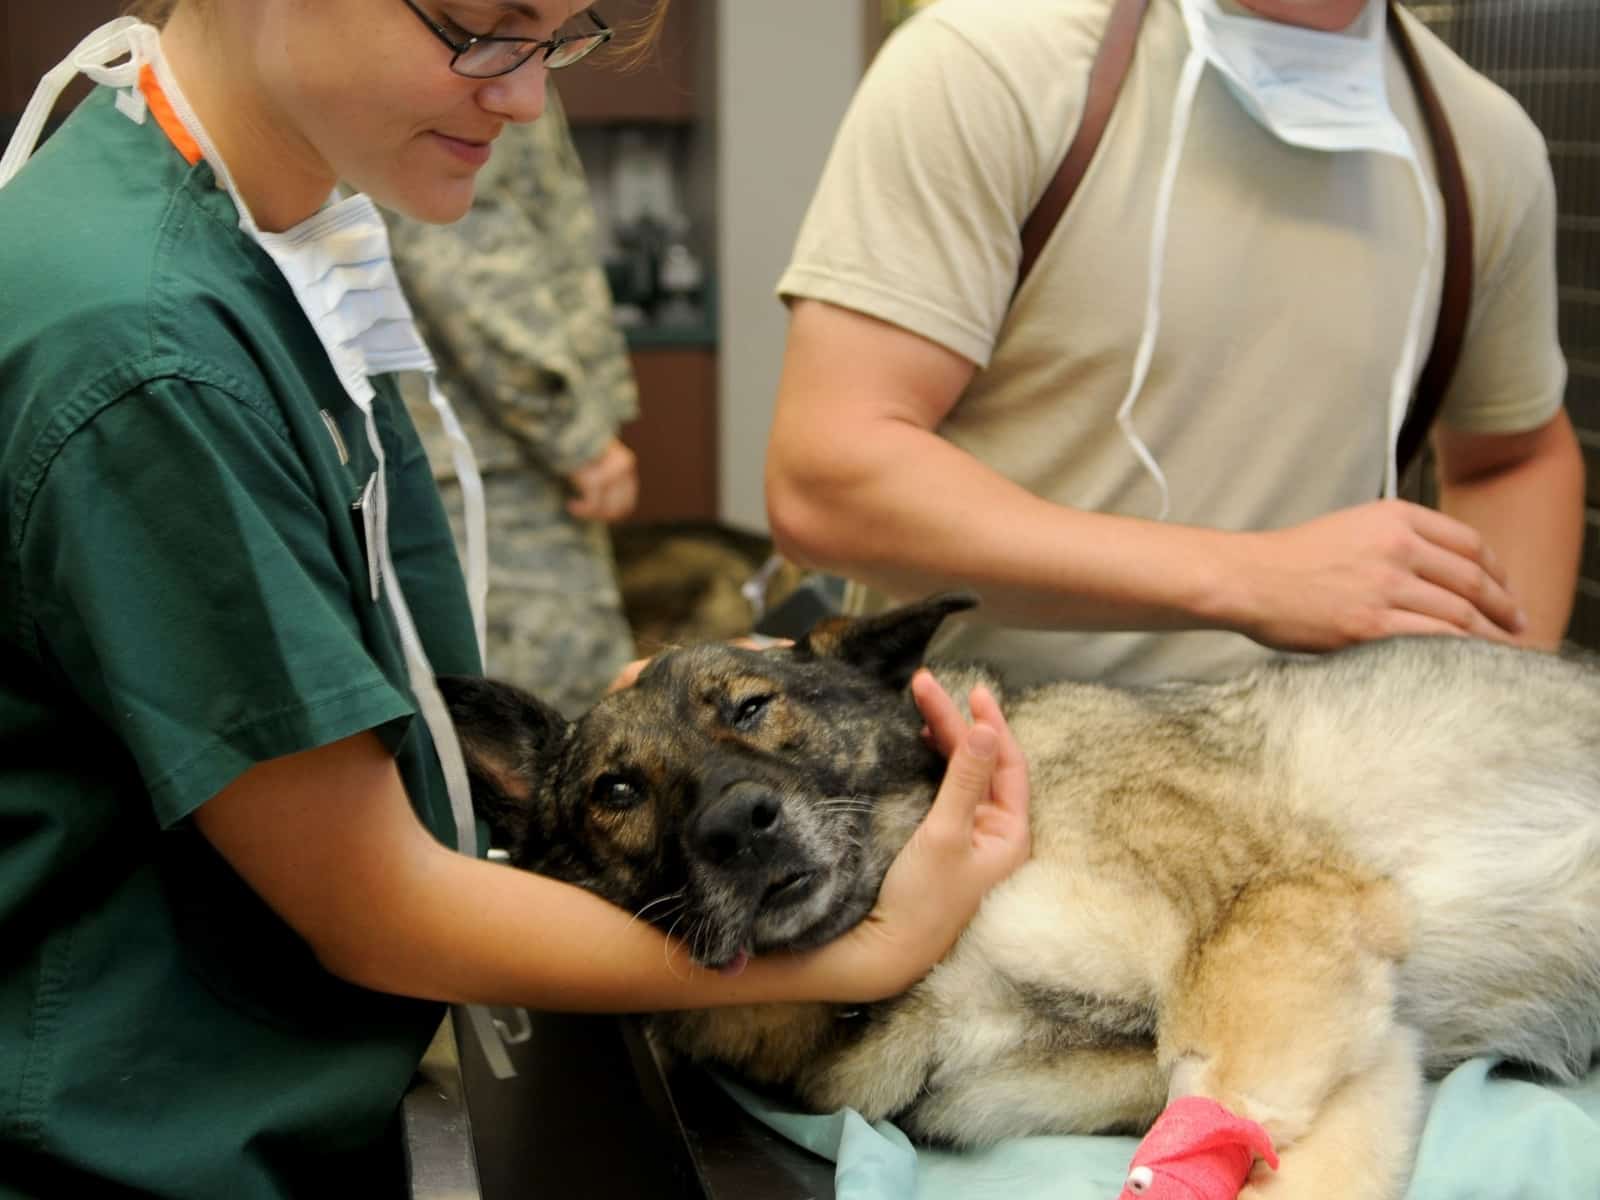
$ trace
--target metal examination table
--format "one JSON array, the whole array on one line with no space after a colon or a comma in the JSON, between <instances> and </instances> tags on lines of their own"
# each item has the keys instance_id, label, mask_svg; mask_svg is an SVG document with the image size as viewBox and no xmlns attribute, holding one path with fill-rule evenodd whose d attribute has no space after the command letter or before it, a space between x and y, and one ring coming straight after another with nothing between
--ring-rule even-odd
<instances>
[{"instance_id":1,"label":"metal examination table","mask_svg":"<svg viewBox=\"0 0 1600 1200\"><path fill-rule=\"evenodd\" d=\"M833 1200L833 1164L795 1146L748 1116L715 1082L691 1066L664 1071L631 1018L496 1011L516 1077L495 1079L462 1009L455 1009L440 1031L403 1106L410 1195L415 1200L804 1200Z\"/></svg>"}]
</instances>

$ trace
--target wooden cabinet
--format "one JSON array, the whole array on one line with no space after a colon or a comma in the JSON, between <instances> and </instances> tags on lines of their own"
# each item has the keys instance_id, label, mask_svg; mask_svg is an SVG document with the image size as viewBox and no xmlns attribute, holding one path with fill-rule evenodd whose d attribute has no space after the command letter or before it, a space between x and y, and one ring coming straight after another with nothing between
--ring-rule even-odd
<instances>
[{"instance_id":1,"label":"wooden cabinet","mask_svg":"<svg viewBox=\"0 0 1600 1200\"><path fill-rule=\"evenodd\" d=\"M605 169L621 131L642 128L673 146L678 199L689 215L695 251L706 261L715 236L713 127L714 53L717 0L670 0L659 36L636 63L619 62L616 55L602 55L552 77L595 190L601 194L610 182ZM718 372L714 330L665 330L647 327L630 334L631 358L640 395L640 416L620 432L639 460L640 498L632 523L718 518ZM625 46L654 9L654 0L611 0L602 11ZM715 282L708 279L706 305L714 309ZM597 210L612 211L602 194L597 197Z\"/></svg>"},{"instance_id":2,"label":"wooden cabinet","mask_svg":"<svg viewBox=\"0 0 1600 1200\"><path fill-rule=\"evenodd\" d=\"M713 17L712 0L671 0L658 37L637 62L619 61L619 54L604 52L553 77L570 120L575 123L653 123L693 122L710 112L706 104L710 30L701 19ZM653 4L633 0L620 6L607 4L603 16L619 31L617 41L628 42L634 27L648 18Z\"/></svg>"},{"instance_id":3,"label":"wooden cabinet","mask_svg":"<svg viewBox=\"0 0 1600 1200\"><path fill-rule=\"evenodd\" d=\"M6 118L6 130L26 105L42 75L59 63L87 33L120 14L124 0L79 0L66 4L37 3L32 0L8 0L0 6L0 118ZM59 120L88 92L90 85L80 77L68 90L57 107L55 117Z\"/></svg>"},{"instance_id":4,"label":"wooden cabinet","mask_svg":"<svg viewBox=\"0 0 1600 1200\"><path fill-rule=\"evenodd\" d=\"M717 462L718 442L716 356L708 347L652 347L633 350L631 358L640 394L640 416L621 430L620 437L637 454L640 479L639 504L630 521L637 523L680 520L715 519L718 514Z\"/></svg>"}]
</instances>

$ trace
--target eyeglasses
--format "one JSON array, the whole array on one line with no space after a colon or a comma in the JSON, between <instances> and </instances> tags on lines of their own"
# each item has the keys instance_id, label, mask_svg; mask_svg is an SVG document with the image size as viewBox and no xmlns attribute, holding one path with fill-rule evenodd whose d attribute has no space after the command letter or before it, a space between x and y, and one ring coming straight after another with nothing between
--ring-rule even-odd
<instances>
[{"instance_id":1,"label":"eyeglasses","mask_svg":"<svg viewBox=\"0 0 1600 1200\"><path fill-rule=\"evenodd\" d=\"M594 31L565 35L545 40L494 33L479 35L458 29L460 39L431 18L412 0L402 0L437 38L452 51L451 69L460 75L475 78L492 78L514 71L542 50L547 70L558 70L580 61L612 37L613 31L590 9L585 14L595 27Z\"/></svg>"}]
</instances>

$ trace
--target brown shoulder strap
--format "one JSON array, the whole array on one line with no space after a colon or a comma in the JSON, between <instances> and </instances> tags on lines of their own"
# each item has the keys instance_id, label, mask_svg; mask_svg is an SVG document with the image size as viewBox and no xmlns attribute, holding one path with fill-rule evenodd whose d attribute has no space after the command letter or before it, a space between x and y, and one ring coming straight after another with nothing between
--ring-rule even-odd
<instances>
[{"instance_id":1,"label":"brown shoulder strap","mask_svg":"<svg viewBox=\"0 0 1600 1200\"><path fill-rule=\"evenodd\" d=\"M1020 289L1080 183L1101 140L1128 71L1149 0L1118 0L1113 10L1090 73L1086 98L1079 125L1060 167L1021 229L1022 250L1016 289Z\"/></svg>"},{"instance_id":2,"label":"brown shoulder strap","mask_svg":"<svg viewBox=\"0 0 1600 1200\"><path fill-rule=\"evenodd\" d=\"M1398 14L1398 0L1389 0L1388 26L1416 94L1429 133L1445 214L1445 262L1441 304L1434 339L1397 442L1397 462L1402 473L1419 452L1447 391L1459 357L1470 309L1473 284L1473 234L1470 207L1457 149L1442 106ZM1084 109L1078 128L1059 169L1020 231L1022 248L1016 289L1020 289L1081 182L1103 136L1129 66L1149 0L1117 0L1091 70Z\"/></svg>"},{"instance_id":3,"label":"brown shoulder strap","mask_svg":"<svg viewBox=\"0 0 1600 1200\"><path fill-rule=\"evenodd\" d=\"M1396 462L1402 474L1421 450L1453 377L1464 339L1473 290L1473 225L1468 195L1457 149L1445 112L1400 17L1398 0L1389 0L1388 29L1405 66L1427 126L1444 207L1445 259L1441 303L1433 341L1397 441Z\"/></svg>"}]
</instances>

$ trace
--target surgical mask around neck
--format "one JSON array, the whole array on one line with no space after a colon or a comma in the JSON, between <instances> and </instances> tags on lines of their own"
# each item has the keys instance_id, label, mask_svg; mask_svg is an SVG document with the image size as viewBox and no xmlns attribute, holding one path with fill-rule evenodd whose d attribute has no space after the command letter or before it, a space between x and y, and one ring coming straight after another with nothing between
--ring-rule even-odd
<instances>
[{"instance_id":1,"label":"surgical mask around neck","mask_svg":"<svg viewBox=\"0 0 1600 1200\"><path fill-rule=\"evenodd\" d=\"M1384 11L1382 3L1368 2L1349 31L1333 33L1308 29L1263 18L1224 12L1216 0L1182 0L1181 8L1192 46L1219 72L1240 104L1276 137L1289 144L1322 151L1366 150L1406 157L1411 153L1410 136L1389 107L1386 84Z\"/></svg>"},{"instance_id":2,"label":"surgical mask around neck","mask_svg":"<svg viewBox=\"0 0 1600 1200\"><path fill-rule=\"evenodd\" d=\"M1393 497L1398 487L1396 447L1417 374L1431 268L1440 251L1441 205L1409 133L1390 107L1386 86L1387 54L1384 0L1369 0L1350 32L1330 33L1224 12L1215 0L1177 0L1192 44L1178 81L1170 123L1167 155L1159 181L1149 248L1146 314L1131 381L1117 414L1119 428L1161 493L1160 519L1171 510L1171 495L1164 473L1132 423L1133 408L1147 378L1160 326L1161 282L1178 166L1204 68L1215 69L1244 110L1283 144L1319 152L1375 152L1401 159L1408 165L1417 190L1422 215L1423 252L1401 352L1392 375L1386 413L1386 447L1383 493Z\"/></svg>"},{"instance_id":3,"label":"surgical mask around neck","mask_svg":"<svg viewBox=\"0 0 1600 1200\"><path fill-rule=\"evenodd\" d=\"M252 231L252 236L278 266L306 314L347 394L366 416L374 452L383 461L372 420L372 376L414 370L425 374L430 401L446 432L462 496L467 537L469 593L480 654L485 653L487 580L486 515L481 481L466 433L436 381L436 365L417 332L413 316L394 271L386 223L369 197L359 194L331 203L302 223L282 232Z\"/></svg>"}]
</instances>

